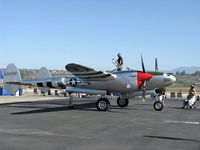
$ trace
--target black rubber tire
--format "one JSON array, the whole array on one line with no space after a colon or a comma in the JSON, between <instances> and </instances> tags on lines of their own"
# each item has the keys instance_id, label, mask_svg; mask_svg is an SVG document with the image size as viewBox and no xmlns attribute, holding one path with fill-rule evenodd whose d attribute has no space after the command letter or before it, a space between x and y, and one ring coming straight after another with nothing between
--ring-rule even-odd
<instances>
[{"instance_id":1,"label":"black rubber tire","mask_svg":"<svg viewBox=\"0 0 200 150\"><path fill-rule=\"evenodd\" d=\"M96 106L97 110L102 111L108 111L110 108L110 103L108 99L104 98L100 98L96 103Z\"/></svg>"},{"instance_id":2,"label":"black rubber tire","mask_svg":"<svg viewBox=\"0 0 200 150\"><path fill-rule=\"evenodd\" d=\"M125 99L123 105L121 102L120 96L117 100L117 105L120 107L127 107L129 103L129 99Z\"/></svg>"},{"instance_id":3,"label":"black rubber tire","mask_svg":"<svg viewBox=\"0 0 200 150\"><path fill-rule=\"evenodd\" d=\"M163 103L159 101L156 101L153 106L155 107L153 108L157 111L162 111L164 107Z\"/></svg>"}]
</instances>

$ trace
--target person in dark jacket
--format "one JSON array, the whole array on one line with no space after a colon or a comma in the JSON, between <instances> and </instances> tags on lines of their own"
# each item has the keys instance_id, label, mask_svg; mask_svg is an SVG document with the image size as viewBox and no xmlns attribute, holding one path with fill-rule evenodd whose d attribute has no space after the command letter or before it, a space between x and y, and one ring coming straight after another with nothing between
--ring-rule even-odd
<instances>
[{"instance_id":1,"label":"person in dark jacket","mask_svg":"<svg viewBox=\"0 0 200 150\"><path fill-rule=\"evenodd\" d=\"M118 55L117 64L117 69L118 71L122 71L123 63L123 59L120 53L118 53L117 57Z\"/></svg>"}]
</instances>

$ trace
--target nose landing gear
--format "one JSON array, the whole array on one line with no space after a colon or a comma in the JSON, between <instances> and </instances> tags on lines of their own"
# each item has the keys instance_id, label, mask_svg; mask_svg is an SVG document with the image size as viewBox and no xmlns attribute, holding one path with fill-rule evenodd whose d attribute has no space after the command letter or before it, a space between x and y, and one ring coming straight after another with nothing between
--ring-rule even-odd
<instances>
[{"instance_id":1,"label":"nose landing gear","mask_svg":"<svg viewBox=\"0 0 200 150\"><path fill-rule=\"evenodd\" d=\"M156 101L153 106L156 111L162 111L164 107L164 104L162 102L158 101Z\"/></svg>"},{"instance_id":2,"label":"nose landing gear","mask_svg":"<svg viewBox=\"0 0 200 150\"><path fill-rule=\"evenodd\" d=\"M166 99L165 90L166 89L157 89L155 92L155 98L156 102L153 104L154 109L157 111L162 111L164 107L164 100Z\"/></svg>"}]
</instances>

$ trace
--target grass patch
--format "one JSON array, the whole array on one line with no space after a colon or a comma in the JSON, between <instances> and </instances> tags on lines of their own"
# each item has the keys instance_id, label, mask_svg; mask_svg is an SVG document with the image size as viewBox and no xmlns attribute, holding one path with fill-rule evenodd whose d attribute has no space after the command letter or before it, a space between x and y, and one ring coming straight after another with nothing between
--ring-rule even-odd
<instances>
[{"instance_id":1,"label":"grass patch","mask_svg":"<svg viewBox=\"0 0 200 150\"><path fill-rule=\"evenodd\" d=\"M166 91L169 92L175 92L178 93L176 92L188 93L190 88L191 87L170 87L166 88ZM196 88L197 94L200 94L200 88L198 87Z\"/></svg>"}]
</instances>

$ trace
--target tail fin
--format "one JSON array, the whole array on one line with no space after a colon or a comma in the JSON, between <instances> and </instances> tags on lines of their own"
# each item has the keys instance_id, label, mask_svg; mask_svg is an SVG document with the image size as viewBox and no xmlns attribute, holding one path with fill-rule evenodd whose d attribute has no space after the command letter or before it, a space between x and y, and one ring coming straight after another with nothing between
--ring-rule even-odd
<instances>
[{"instance_id":1,"label":"tail fin","mask_svg":"<svg viewBox=\"0 0 200 150\"><path fill-rule=\"evenodd\" d=\"M51 78L51 74L50 73L46 67L42 67L39 71L37 75L37 79L40 79Z\"/></svg>"},{"instance_id":2,"label":"tail fin","mask_svg":"<svg viewBox=\"0 0 200 150\"><path fill-rule=\"evenodd\" d=\"M13 64L9 64L6 69L5 71L4 84L4 88L9 92L13 94L14 94L19 90L20 86L19 84L21 80L21 76L19 71L15 65Z\"/></svg>"},{"instance_id":3,"label":"tail fin","mask_svg":"<svg viewBox=\"0 0 200 150\"><path fill-rule=\"evenodd\" d=\"M51 78L51 74L50 73L46 67L42 67L39 71L37 75L37 79L42 79ZM46 93L50 88L46 87L38 87L38 88L42 93Z\"/></svg>"}]
</instances>

